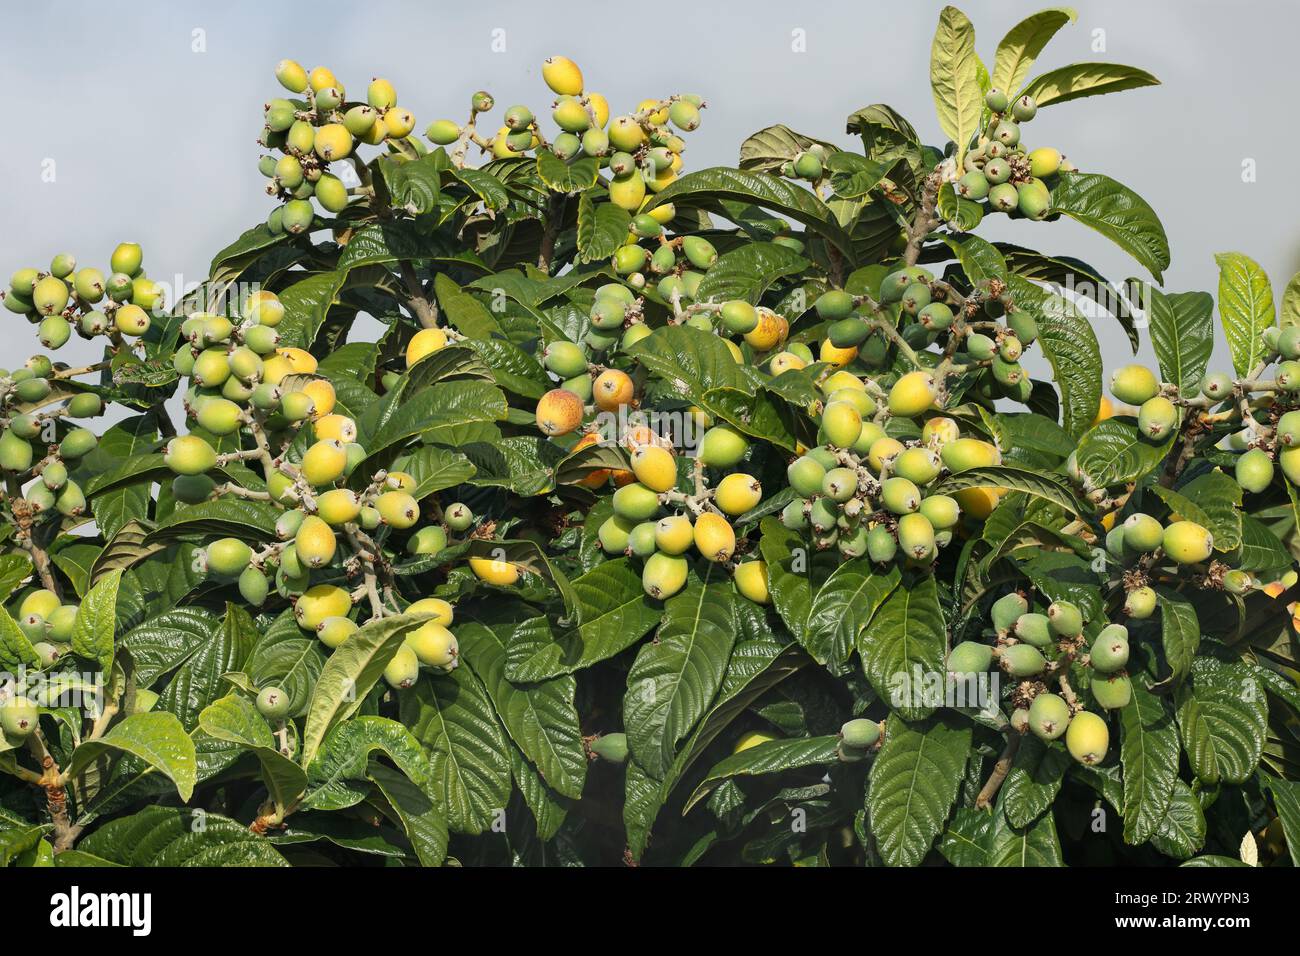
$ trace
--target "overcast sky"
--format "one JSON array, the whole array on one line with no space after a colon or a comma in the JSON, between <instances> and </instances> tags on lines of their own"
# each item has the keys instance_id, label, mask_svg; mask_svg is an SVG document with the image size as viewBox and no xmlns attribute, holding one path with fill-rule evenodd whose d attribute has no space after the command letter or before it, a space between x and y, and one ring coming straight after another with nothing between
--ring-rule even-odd
<instances>
[{"instance_id":1,"label":"overcast sky","mask_svg":"<svg viewBox=\"0 0 1300 956\"><path fill-rule=\"evenodd\" d=\"M774 122L852 148L843 118L867 103L888 102L910 119L929 143L940 143L928 81L929 46L941 3L845 0L627 5L537 2L282 4L237 1L219 4L177 2L5 4L0 10L0 86L8 92L0 197L0 273L47 262L59 250L102 268L117 241L140 241L151 277L201 279L213 253L272 208L256 168L262 102L280 93L271 70L282 56L329 66L356 96L376 73L390 77L421 130L435 117L463 118L471 91L488 88L502 107L520 101L542 110L552 98L540 80L540 60L560 52L581 64L590 89L605 93L617 114L646 96L695 91L709 101L702 128L688 138L687 169L734 162L743 137ZM1056 36L1034 72L1077 61L1103 60L1140 66L1160 77L1162 86L1049 107L1025 130L1026 143L1057 146L1081 168L1118 177L1152 203L1170 235L1173 259L1165 288L1217 290L1214 252L1238 249L1258 259L1272 278L1276 298L1300 262L1300 221L1290 213L1300 135L1292 100L1300 6L1292 2L1079 2L1079 21ZM1048 225L1002 220L980 234L1083 257L1118 282L1141 268L1099 236L1067 220ZM989 65L1001 35L1039 4L968 0L960 5L976 24L979 51ZM1116 325L1106 322L1096 329L1109 366L1128 352ZM0 365L16 365L35 348L35 340L4 336ZM79 358L89 346L75 337L60 357ZM1257 182L1243 182L1243 161L1254 160Z\"/></svg>"}]
</instances>

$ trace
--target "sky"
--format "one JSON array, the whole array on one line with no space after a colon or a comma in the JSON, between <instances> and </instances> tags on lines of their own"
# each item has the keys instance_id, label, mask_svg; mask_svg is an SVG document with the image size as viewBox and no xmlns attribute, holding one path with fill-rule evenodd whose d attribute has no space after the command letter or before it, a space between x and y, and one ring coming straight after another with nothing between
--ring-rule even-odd
<instances>
[{"instance_id":1,"label":"sky","mask_svg":"<svg viewBox=\"0 0 1300 956\"><path fill-rule=\"evenodd\" d=\"M280 93L272 68L283 57L329 66L355 96L375 74L390 78L421 131L433 118L464 118L471 92L484 87L496 96L499 111L515 101L546 109L552 97L541 82L540 63L547 55L566 54L582 66L589 88L604 93L617 114L648 96L697 91L710 104L685 156L687 170L735 162L742 139L774 122L851 149L843 119L862 105L887 102L911 120L928 143L941 144L929 84L929 48L942 2L846 0L629 5L621 18L609 2L331 3L311 4L138 2L0 5L0 35L7 37L0 78L10 102L0 163L0 275L28 265L45 267L55 252L70 251L85 265L103 266L118 241L140 242L150 276L164 282L201 280L213 253L271 211L257 165L262 103ZM1119 178L1154 206L1170 237L1173 264L1165 276L1165 289L1217 291L1216 251L1241 251L1257 259L1271 277L1276 299L1300 263L1300 221L1290 215L1290 187L1300 144L1291 101L1300 3L1187 0L1076 3L1080 18L1049 44L1033 73L1072 62L1102 60L1139 66L1161 78L1161 86L1048 107L1024 130L1027 143L1059 147L1078 167ZM1045 224L999 218L978 234L1084 258L1116 282L1141 273L1141 267L1103 238L1068 220ZM959 4L975 23L979 51L989 65L1000 36L1039 4L970 0ZM1131 359L1119 325L1102 318L1096 328L1108 368ZM0 336L0 366L17 366L37 345L24 333ZM69 362L91 356L92 346L76 337L57 356ZM1227 364L1222 341L1215 362Z\"/></svg>"}]
</instances>

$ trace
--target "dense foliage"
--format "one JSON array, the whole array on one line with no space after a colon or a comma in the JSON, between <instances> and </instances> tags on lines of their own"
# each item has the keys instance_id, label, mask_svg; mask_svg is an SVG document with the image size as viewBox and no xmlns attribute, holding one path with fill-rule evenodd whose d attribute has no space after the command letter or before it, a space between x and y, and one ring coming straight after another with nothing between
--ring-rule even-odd
<instances>
[{"instance_id":1,"label":"dense foliage","mask_svg":"<svg viewBox=\"0 0 1300 956\"><path fill-rule=\"evenodd\" d=\"M967 18L944 9L930 59L941 149L885 104L850 114L860 153L774 125L743 142L738 166L685 171L685 139L708 113L699 96L666 92L617 117L563 56L543 64L556 131L532 110L473 93L468 121L435 120L423 137L389 81L375 78L356 101L326 67L277 66L285 94L264 106L261 169L276 205L268 218L215 255L207 282L169 304L129 242L100 271L66 256L13 274L4 306L37 325L45 351L0 378L3 495L0 851L23 865L373 863L408 864L984 864L1288 862L1300 852L1294 561L1300 500L1300 293L1289 286L1278 317L1267 276L1244 254L1222 254L1218 309L1234 369L1212 371L1214 298L1136 281L1117 287L1077 257L979 238L983 218L1007 214L1036 246L1062 215L1098 230L1160 282L1170 248L1155 212L1103 169L1112 156L1074 156L1032 138L1037 110L1157 81L1136 67L1084 62L1030 77L1037 54L1074 13L1048 9L1015 26L984 65ZM1105 398L1098 335L1125 335L1135 350L1147 328L1160 366L1116 369ZM103 344L103 361L72 369L52 355L75 334ZM1033 378L1021 357L1038 349L1051 380ZM99 434L81 423L111 411Z\"/></svg>"}]
</instances>

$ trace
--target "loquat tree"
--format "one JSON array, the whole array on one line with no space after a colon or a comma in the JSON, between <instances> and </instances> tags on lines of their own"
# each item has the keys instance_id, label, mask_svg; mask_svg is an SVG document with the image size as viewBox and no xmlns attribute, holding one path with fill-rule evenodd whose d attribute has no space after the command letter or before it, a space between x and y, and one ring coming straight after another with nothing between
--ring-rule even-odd
<instances>
[{"instance_id":1,"label":"loquat tree","mask_svg":"<svg viewBox=\"0 0 1300 956\"><path fill-rule=\"evenodd\" d=\"M882 103L847 117L858 151L773 125L744 140L738 166L686 170L687 141L708 111L700 96L662 89L619 116L564 56L541 65L553 102L498 110L493 94L472 93L468 118L419 124L388 79L372 79L358 100L329 69L281 61L259 135L271 214L216 255L203 286L167 303L135 244L120 244L103 271L65 256L14 273L3 300L54 354L75 334L103 344L102 361L73 368L42 352L0 379L2 493L0 847L12 865L338 864L863 864L1270 863L1300 859L1296 579L1300 470L1300 324L1294 278L1277 311L1267 276L1245 254L1221 254L1218 311L1234 368L1212 371L1214 298L1159 288L1170 247L1154 210L1088 158L1030 140L1039 109L1158 82L1137 67L1082 62L1030 77L1039 52L1075 13L1046 9L1013 27L985 66L965 15L943 9L930 59L941 146ZM1009 216L1028 239L1064 215L1110 238L1155 280L1115 284L1076 257L979 237L984 218ZM1159 368L1125 365L1105 381L1097 335L1124 334L1134 351L1148 327ZM1022 361L1036 347L1051 375L1037 380ZM78 423L109 411L115 423L98 434Z\"/></svg>"}]
</instances>

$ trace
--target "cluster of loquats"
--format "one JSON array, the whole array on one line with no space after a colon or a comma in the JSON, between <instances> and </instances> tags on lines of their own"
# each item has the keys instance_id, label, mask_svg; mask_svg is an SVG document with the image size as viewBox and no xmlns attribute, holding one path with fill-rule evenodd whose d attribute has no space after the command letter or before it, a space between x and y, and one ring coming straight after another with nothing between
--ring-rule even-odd
<instances>
[{"instance_id":1,"label":"cluster of loquats","mask_svg":"<svg viewBox=\"0 0 1300 956\"><path fill-rule=\"evenodd\" d=\"M63 253L54 256L48 269L22 268L12 274L8 289L0 291L6 309L26 317L38 327L38 338L45 348L56 351L68 342L74 330L83 338L107 337L111 348L120 348L125 340L137 339L150 329L152 313L165 307L163 289L144 274L142 248L136 243L121 243L111 252L108 276L100 269L92 267L78 268L74 255Z\"/></svg>"},{"instance_id":2,"label":"cluster of loquats","mask_svg":"<svg viewBox=\"0 0 1300 956\"><path fill-rule=\"evenodd\" d=\"M749 447L746 438L730 426L716 426L706 431L692 465L674 453L671 442L643 427L630 429L624 440L630 452L631 471L610 476L618 486L612 497L612 515L597 529L600 546L608 554L627 554L642 559L642 583L647 596L663 601L680 592L687 582L689 570L688 552L732 570L738 591L759 604L769 603L765 563L759 560L735 561L738 542L732 520L752 510L763 498L762 484L751 474L733 470ZM729 472L712 484L709 477L722 469Z\"/></svg>"},{"instance_id":3,"label":"cluster of loquats","mask_svg":"<svg viewBox=\"0 0 1300 956\"><path fill-rule=\"evenodd\" d=\"M1066 747L1075 760L1089 767L1103 762L1109 749L1109 730L1105 718L1086 708L1089 702L1106 712L1127 706L1132 697L1132 683L1124 668L1129 659L1128 631L1123 624L1092 625L1075 604L1067 601L1053 601L1041 611L1034 611L1024 593L1013 591L996 600L990 608L991 626L985 634L996 639L994 645L969 639L954 646L947 657L947 669L954 679L965 680L995 665L1013 680L1011 726L1022 733L1027 730L1047 743L1064 735ZM1082 668L1083 682L1078 692L1070 683L1073 665Z\"/></svg>"},{"instance_id":4,"label":"cluster of loquats","mask_svg":"<svg viewBox=\"0 0 1300 956\"><path fill-rule=\"evenodd\" d=\"M1239 379L1225 372L1209 372L1189 388L1164 381L1149 367L1134 363L1114 370L1109 387L1116 402L1103 398L1099 422L1117 416L1133 423L1139 438L1153 449L1172 454L1171 464L1192 459L1198 447L1212 444L1213 469L1201 481L1235 479L1237 502L1242 495L1265 496L1278 485L1279 471L1287 486L1300 486L1300 331L1300 326L1272 327L1263 330L1257 366ZM1294 571L1275 568L1270 572L1233 566L1242 560L1241 541L1216 542L1203 506L1167 493L1142 500L1129 490L1110 488L1092 475L1093 461L1073 454L1066 459L1065 472L1100 510L1107 554L1124 570L1125 614L1143 620L1156 612L1157 596L1149 582L1175 584L1180 569L1187 568L1201 586L1242 597L1258 589L1278 593L1295 583Z\"/></svg>"},{"instance_id":5,"label":"cluster of loquats","mask_svg":"<svg viewBox=\"0 0 1300 956\"><path fill-rule=\"evenodd\" d=\"M61 659L70 652L79 605L75 603L64 604L57 594L45 588L38 588L27 593L9 612L36 654L36 665L32 670L38 673L55 668ZM57 694L44 696L36 681L27 673L16 674L0 696L0 725L7 739L18 741L27 738L37 727L40 706L51 706ZM142 709L149 709L148 693L137 705Z\"/></svg>"},{"instance_id":6,"label":"cluster of loquats","mask_svg":"<svg viewBox=\"0 0 1300 956\"><path fill-rule=\"evenodd\" d=\"M490 138L477 131L480 116L495 109L494 96L481 90L473 95L469 120L463 125L447 119L433 121L424 134L434 145L449 148L454 161L462 165L470 144L498 159L516 158L531 153L547 153L562 163L592 160L612 175L608 190L610 202L633 213L640 209L652 196L672 183L680 173L685 142L679 134L692 132L700 126L703 100L692 94L676 94L663 99L644 99L633 112L611 117L608 100L600 94L586 89L581 68L565 56L551 56L542 64L542 79L555 95L551 117L559 131L548 141L533 110L525 105L512 105L503 112L502 124Z\"/></svg>"},{"instance_id":7,"label":"cluster of loquats","mask_svg":"<svg viewBox=\"0 0 1300 956\"><path fill-rule=\"evenodd\" d=\"M1036 323L999 281L978 283L966 293L922 267L912 266L886 273L873 293L832 289L819 296L814 308L825 329L816 357L807 345L795 344L773 355L767 367L772 376L821 363L820 396L812 406L819 442L790 463L786 478L799 496L784 507L781 521L791 531L810 532L817 549L837 548L845 560L865 556L882 565L898 559L912 567L927 567L951 540L964 516L969 524L985 520L999 502L1003 489L967 478L953 485L949 478L1002 465L1002 452L982 423L965 413L959 418L945 415L948 379L959 375L971 382L966 396L991 409L999 398L1027 401L1032 386L1018 360L1037 335ZM908 355L914 370L889 379L880 374L892 350ZM744 303L725 304L724 317Z\"/></svg>"},{"instance_id":8,"label":"cluster of loquats","mask_svg":"<svg viewBox=\"0 0 1300 956\"><path fill-rule=\"evenodd\" d=\"M400 549L412 556L439 556L475 533L476 519L469 507L457 501L434 507L434 519L423 521L415 476L402 470L404 458L364 478L353 478L368 454L357 441L357 422L336 410L336 394L329 378L317 374L317 359L302 349L277 347L276 329L285 311L274 293L259 290L244 300L241 318L196 312L181 327L186 343L175 354L175 368L189 379L184 405L192 430L167 442L163 460L175 475L170 490L178 501L192 505L229 495L274 503L281 510L273 528L276 541L258 549L239 537L212 540L203 552L205 570L219 582L236 582L240 594L252 607L262 607L273 593L292 602L297 624L332 650L344 644L366 619L398 614L426 615L429 619L410 632L383 674L391 687L412 687L423 666L446 674L457 665L458 645L452 632L453 606L442 598L422 598L399 608L391 564L383 556L393 534L405 537ZM471 557L467 563L476 576L492 584L510 585L519 579L520 569L502 559ZM447 340L440 330L428 329L413 336L405 355L411 366L438 351ZM261 696L256 703L266 716L287 702L281 689L261 688L279 703L267 710ZM353 606L369 600L367 616Z\"/></svg>"},{"instance_id":9,"label":"cluster of loquats","mask_svg":"<svg viewBox=\"0 0 1300 956\"><path fill-rule=\"evenodd\" d=\"M82 515L86 508L86 497L80 482L73 475L84 458L96 449L99 437L88 428L72 425L69 420L94 418L104 412L104 401L93 391L72 391L74 370L55 366L47 355L33 355L23 367L12 372L0 371L0 469L11 493L10 508L27 536L33 525L48 518L53 522Z\"/></svg>"},{"instance_id":10,"label":"cluster of loquats","mask_svg":"<svg viewBox=\"0 0 1300 956\"><path fill-rule=\"evenodd\" d=\"M945 416L950 379L967 379L966 397L992 410L999 398L1027 402L1033 387L1019 360L1038 335L1036 321L1017 304L1007 283L987 279L964 289L918 265L880 272L867 290L826 290L814 304L821 340L790 342L790 321L768 308L741 300L695 301L695 290L719 259L715 247L700 235L669 238L651 221L661 246L649 259L649 271L668 273L651 289L645 283L646 256L620 264L620 255L640 245L623 245L611 265L621 280L595 288L587 328L578 341L555 338L540 353L544 367L558 383L536 403L537 429L554 440L580 434L570 453L595 443L598 416L642 409L645 379L634 378L637 346L653 333L644 318L651 307L671 310L667 322L717 337L734 363L749 366L766 379L815 373L817 395L807 406L819 443L790 462L785 477L798 496L785 506L780 516L787 529L810 533L818 550L837 548L845 560L868 556L873 561L924 569L952 539L963 519L975 526L996 508L1004 489L976 480L980 470L1002 465L1002 454L987 426L964 410L960 418ZM686 412L707 428L695 452L695 470L675 467L672 438L650 432L622 436L634 468L593 473L590 488L616 480L613 515L599 529L604 551L644 558L646 592L661 600L678 592L687 581L688 549L734 570L738 589L761 604L769 600L764 562L734 560L750 542L738 539L729 520L752 510L763 499L761 481L739 467L750 451L750 438L692 406ZM915 370L890 376L887 365L900 352Z\"/></svg>"},{"instance_id":11,"label":"cluster of loquats","mask_svg":"<svg viewBox=\"0 0 1300 956\"><path fill-rule=\"evenodd\" d=\"M1073 171L1075 167L1054 147L1041 147L1027 152L1021 142L1021 125L1035 118L1038 108L1033 96L1025 93L1011 102L1006 92L995 88L988 91L984 101L989 114L975 146L964 156L964 172L956 182L956 194L967 200L986 203L987 211L1018 215L1034 221L1045 219L1052 209L1049 185L1061 171Z\"/></svg>"},{"instance_id":12,"label":"cluster of loquats","mask_svg":"<svg viewBox=\"0 0 1300 956\"><path fill-rule=\"evenodd\" d=\"M397 106L397 94L391 82L378 76L368 83L365 102L348 101L345 88L329 68L319 66L307 72L298 62L282 59L275 69L276 78L287 91L305 99L276 98L265 104L261 145L280 154L266 154L259 160L259 169L268 180L267 192L281 201L266 222L271 232L298 235L311 229L314 217L313 197L327 213L341 213L348 205L352 194L331 164L354 161L359 175L365 175L365 168L354 157L357 146L418 142L409 138L417 122L410 110Z\"/></svg>"}]
</instances>

